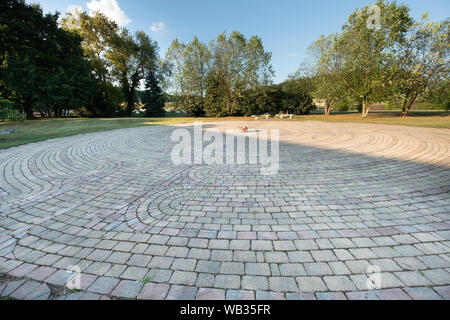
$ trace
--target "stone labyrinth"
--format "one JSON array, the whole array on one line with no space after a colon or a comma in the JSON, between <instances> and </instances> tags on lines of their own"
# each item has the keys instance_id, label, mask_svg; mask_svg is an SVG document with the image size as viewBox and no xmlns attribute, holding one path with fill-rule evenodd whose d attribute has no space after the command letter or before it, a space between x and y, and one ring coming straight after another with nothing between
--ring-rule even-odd
<instances>
[{"instance_id":1,"label":"stone labyrinth","mask_svg":"<svg viewBox=\"0 0 450 320\"><path fill-rule=\"evenodd\" d=\"M20 299L49 299L52 286L64 287L71 274L67 269L76 265L81 272L81 291L64 295L58 299L105 299L109 298L174 299L450 299L450 130L364 124L253 121L248 123L222 122L204 124L204 130L220 130L246 125L253 129L280 128L280 168L278 176L262 176L257 165L226 166L188 165L175 166L171 160L171 133L180 126L155 126L82 135L36 143L0 151L0 272L14 280L0 283L0 295Z\"/></svg>"}]
</instances>

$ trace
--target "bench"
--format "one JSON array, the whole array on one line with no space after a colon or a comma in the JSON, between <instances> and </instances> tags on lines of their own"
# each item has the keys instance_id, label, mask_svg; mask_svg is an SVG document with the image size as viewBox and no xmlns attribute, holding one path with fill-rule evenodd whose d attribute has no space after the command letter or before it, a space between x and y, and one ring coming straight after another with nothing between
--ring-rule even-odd
<instances>
[{"instance_id":1,"label":"bench","mask_svg":"<svg viewBox=\"0 0 450 320\"><path fill-rule=\"evenodd\" d=\"M280 117L278 118L283 119L285 116L290 118L292 120L294 116L293 114L280 114L275 117Z\"/></svg>"},{"instance_id":2,"label":"bench","mask_svg":"<svg viewBox=\"0 0 450 320\"><path fill-rule=\"evenodd\" d=\"M256 121L257 120L261 117L261 118L263 117L267 118L265 119L268 120L270 116L268 115L259 116L255 115L252 115L253 119L254 117Z\"/></svg>"}]
</instances>

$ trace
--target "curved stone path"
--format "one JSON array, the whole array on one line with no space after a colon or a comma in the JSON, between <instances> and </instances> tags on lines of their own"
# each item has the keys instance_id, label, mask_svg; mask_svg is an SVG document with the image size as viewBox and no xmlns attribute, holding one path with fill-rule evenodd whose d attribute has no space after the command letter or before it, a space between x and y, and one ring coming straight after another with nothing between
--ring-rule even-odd
<instances>
[{"instance_id":1,"label":"curved stone path","mask_svg":"<svg viewBox=\"0 0 450 320\"><path fill-rule=\"evenodd\" d=\"M450 130L364 124L258 121L245 123L231 122L204 123L205 130L221 130L247 125L253 129L280 128L280 173L274 176L261 176L257 166L249 165L235 166L173 165L170 156L173 145L169 138L176 127L166 126L128 129L82 135L36 143L0 151L0 273L20 279L33 279L29 282L0 283L0 296L27 297L23 292L33 295L33 289L48 285L64 286L70 274L65 269L77 265L82 271L82 291L71 298L102 297L154 299L450 299ZM380 272L380 287L369 291L368 280L373 278L371 266ZM33 296L48 297L48 290L44 288L45 294Z\"/></svg>"}]
</instances>

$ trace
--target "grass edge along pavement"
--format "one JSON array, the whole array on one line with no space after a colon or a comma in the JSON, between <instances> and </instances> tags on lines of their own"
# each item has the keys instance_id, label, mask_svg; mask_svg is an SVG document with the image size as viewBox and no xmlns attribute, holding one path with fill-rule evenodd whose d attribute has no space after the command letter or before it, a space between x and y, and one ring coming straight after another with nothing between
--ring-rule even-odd
<instances>
[{"instance_id":1,"label":"grass edge along pavement","mask_svg":"<svg viewBox=\"0 0 450 320\"><path fill-rule=\"evenodd\" d=\"M238 120L251 121L255 120L250 117L212 118L191 118L177 117L155 118L137 118L83 119L79 118L69 119L46 119L27 121L23 123L16 123L0 122L0 132L5 129L17 128L19 133L4 134L0 135L0 149L5 149L30 143L71 136L81 134L114 130L144 126L161 125L169 125L187 123L192 123L195 121L234 121ZM320 114L315 114L304 116L297 116L292 119L283 119L282 121L308 121L381 124L392 125L399 125L450 129L450 118L446 112L412 112L411 117L405 118L398 115L398 112L377 112L371 114L368 119L362 119L359 113L338 113L327 117ZM273 118L269 120L261 119L264 121L281 121L279 118Z\"/></svg>"}]
</instances>

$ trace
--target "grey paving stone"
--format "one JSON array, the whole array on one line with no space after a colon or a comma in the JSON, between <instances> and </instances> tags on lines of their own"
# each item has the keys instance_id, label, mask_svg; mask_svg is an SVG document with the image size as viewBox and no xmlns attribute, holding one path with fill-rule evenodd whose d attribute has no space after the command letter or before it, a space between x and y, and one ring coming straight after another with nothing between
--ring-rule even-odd
<instances>
[{"instance_id":1,"label":"grey paving stone","mask_svg":"<svg viewBox=\"0 0 450 320\"><path fill-rule=\"evenodd\" d=\"M255 295L253 291L239 290L228 290L226 293L226 300L238 301L249 300L255 300Z\"/></svg>"},{"instance_id":2,"label":"grey paving stone","mask_svg":"<svg viewBox=\"0 0 450 320\"><path fill-rule=\"evenodd\" d=\"M407 286L425 286L432 285L432 283L420 273L415 271L406 271L404 272L398 272L394 273L396 277L397 277Z\"/></svg>"},{"instance_id":3,"label":"grey paving stone","mask_svg":"<svg viewBox=\"0 0 450 320\"><path fill-rule=\"evenodd\" d=\"M120 281L116 278L104 277L99 277L88 289L89 293L90 292L102 294L106 294L106 295L110 294L119 282Z\"/></svg>"},{"instance_id":4,"label":"grey paving stone","mask_svg":"<svg viewBox=\"0 0 450 320\"><path fill-rule=\"evenodd\" d=\"M172 270L160 269L151 269L148 273L147 277L148 276L151 282L160 283L165 283L169 281L172 276L173 271Z\"/></svg>"},{"instance_id":5,"label":"grey paving stone","mask_svg":"<svg viewBox=\"0 0 450 320\"><path fill-rule=\"evenodd\" d=\"M347 300L346 296L341 292L322 292L316 294L317 300Z\"/></svg>"},{"instance_id":6,"label":"grey paving stone","mask_svg":"<svg viewBox=\"0 0 450 320\"><path fill-rule=\"evenodd\" d=\"M271 273L269 264L265 263L246 263L245 266L245 274L250 275L252 275L269 276Z\"/></svg>"},{"instance_id":7,"label":"grey paving stone","mask_svg":"<svg viewBox=\"0 0 450 320\"><path fill-rule=\"evenodd\" d=\"M269 286L271 291L276 292L284 292L282 293L291 292L298 292L298 289L297 284L294 278L290 277L269 277Z\"/></svg>"},{"instance_id":8,"label":"grey paving stone","mask_svg":"<svg viewBox=\"0 0 450 320\"><path fill-rule=\"evenodd\" d=\"M243 276L242 279L242 288L246 290L256 290L254 291L261 290L268 290L269 288L269 284L268 279L267 277L259 276Z\"/></svg>"},{"instance_id":9,"label":"grey paving stone","mask_svg":"<svg viewBox=\"0 0 450 320\"><path fill-rule=\"evenodd\" d=\"M412 299L417 300L442 300L442 297L437 294L433 289L426 287L418 287L414 288L405 288L405 291Z\"/></svg>"},{"instance_id":10,"label":"grey paving stone","mask_svg":"<svg viewBox=\"0 0 450 320\"><path fill-rule=\"evenodd\" d=\"M193 272L178 271L174 271L170 281L171 284L183 285L190 286L195 285L197 278L197 273Z\"/></svg>"},{"instance_id":11,"label":"grey paving stone","mask_svg":"<svg viewBox=\"0 0 450 320\"><path fill-rule=\"evenodd\" d=\"M198 272L208 273L217 274L220 272L220 268L221 264L220 262L210 261L204 261L202 260L198 262L198 263L195 270Z\"/></svg>"},{"instance_id":12,"label":"grey paving stone","mask_svg":"<svg viewBox=\"0 0 450 320\"><path fill-rule=\"evenodd\" d=\"M138 300L164 300L166 297L169 291L169 285L165 284L161 284L147 283L149 284L145 284L140 292L137 297Z\"/></svg>"},{"instance_id":13,"label":"grey paving stone","mask_svg":"<svg viewBox=\"0 0 450 320\"><path fill-rule=\"evenodd\" d=\"M323 262L318 262L316 263L305 263L304 265L307 275L312 276L318 276L333 275L333 271L332 270L328 264Z\"/></svg>"},{"instance_id":14,"label":"grey paving stone","mask_svg":"<svg viewBox=\"0 0 450 320\"><path fill-rule=\"evenodd\" d=\"M324 291L328 290L327 289L326 285L320 277L297 277L296 279L298 286L300 292L307 293L314 293Z\"/></svg>"},{"instance_id":15,"label":"grey paving stone","mask_svg":"<svg viewBox=\"0 0 450 320\"><path fill-rule=\"evenodd\" d=\"M241 283L240 276L234 275L226 275L220 274L215 277L215 281L214 285L216 288L231 289L238 289L241 287Z\"/></svg>"},{"instance_id":16,"label":"grey paving stone","mask_svg":"<svg viewBox=\"0 0 450 320\"><path fill-rule=\"evenodd\" d=\"M149 273L149 269L145 268L130 266L122 273L121 278L124 279L131 280L140 281Z\"/></svg>"},{"instance_id":17,"label":"grey paving stone","mask_svg":"<svg viewBox=\"0 0 450 320\"><path fill-rule=\"evenodd\" d=\"M325 278L324 276L324 281L329 290L332 291L342 292L353 291L357 290L356 286L354 284L350 279L349 277L345 276L326 276Z\"/></svg>"},{"instance_id":18,"label":"grey paving stone","mask_svg":"<svg viewBox=\"0 0 450 320\"><path fill-rule=\"evenodd\" d=\"M302 301L311 300L316 300L315 296L313 294L305 293L287 293L286 296L286 300Z\"/></svg>"},{"instance_id":19,"label":"grey paving stone","mask_svg":"<svg viewBox=\"0 0 450 320\"><path fill-rule=\"evenodd\" d=\"M133 299L137 298L137 297L143 286L141 282L122 280L115 288L112 292L111 295L124 298Z\"/></svg>"},{"instance_id":20,"label":"grey paving stone","mask_svg":"<svg viewBox=\"0 0 450 320\"><path fill-rule=\"evenodd\" d=\"M244 263L236 262L222 262L220 269L220 273L225 274L233 274L240 275L244 274Z\"/></svg>"},{"instance_id":21,"label":"grey paving stone","mask_svg":"<svg viewBox=\"0 0 450 320\"><path fill-rule=\"evenodd\" d=\"M292 277L303 276L307 276L306 272L302 264L295 263L297 264L280 264L279 266L280 274L283 276Z\"/></svg>"},{"instance_id":22,"label":"grey paving stone","mask_svg":"<svg viewBox=\"0 0 450 320\"><path fill-rule=\"evenodd\" d=\"M196 299L197 292L197 288L193 287L184 286L180 286L174 285L175 286L171 286L170 291L169 291L167 296L167 300L191 300L191 301Z\"/></svg>"}]
</instances>

